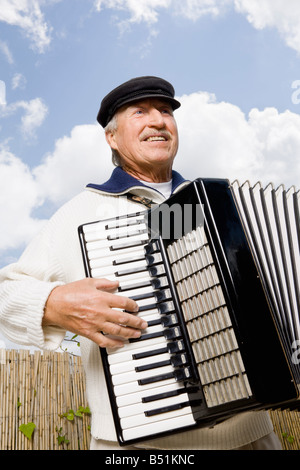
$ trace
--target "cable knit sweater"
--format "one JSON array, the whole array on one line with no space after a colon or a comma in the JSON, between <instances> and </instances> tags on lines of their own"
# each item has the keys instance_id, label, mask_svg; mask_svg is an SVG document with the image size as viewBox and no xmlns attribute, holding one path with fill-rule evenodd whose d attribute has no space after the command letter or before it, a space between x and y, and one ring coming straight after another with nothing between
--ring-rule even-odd
<instances>
[{"instance_id":1,"label":"cable knit sweater","mask_svg":"<svg viewBox=\"0 0 300 470\"><path fill-rule=\"evenodd\" d=\"M59 285L81 279L85 276L77 230L80 224L140 210L140 206L124 197L115 197L125 195L128 191L151 199L157 203L163 202L164 198L159 192L146 186L123 172L120 168L116 168L108 182L100 186L90 185L81 193L63 206L46 224L42 230L29 245L17 263L12 264L0 270L0 329L9 339L18 344L37 346L41 349L54 350L58 348L66 333L58 327L41 327L44 307L48 297L53 288ZM149 448L166 449L232 449L254 441L272 432L272 425L268 413L262 411L242 413L212 428L198 429L148 441L144 445ZM87 396L92 415L92 434L94 438L117 441L98 346L85 338L81 338L81 353L86 375ZM186 184L177 172L173 172L173 192L178 191Z\"/></svg>"}]
</instances>

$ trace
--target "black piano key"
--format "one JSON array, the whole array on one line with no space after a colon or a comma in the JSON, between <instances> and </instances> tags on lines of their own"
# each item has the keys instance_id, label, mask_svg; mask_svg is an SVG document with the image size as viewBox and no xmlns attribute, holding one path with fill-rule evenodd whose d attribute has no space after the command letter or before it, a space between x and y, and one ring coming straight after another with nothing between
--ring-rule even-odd
<instances>
[{"instance_id":1,"label":"black piano key","mask_svg":"<svg viewBox=\"0 0 300 470\"><path fill-rule=\"evenodd\" d=\"M132 357L133 360L143 359L149 357L158 355L170 352L168 347L164 347L156 350L153 350L145 351L141 353L133 354ZM149 321L148 324L149 326Z\"/></svg>"},{"instance_id":2,"label":"black piano key","mask_svg":"<svg viewBox=\"0 0 300 470\"><path fill-rule=\"evenodd\" d=\"M187 380L191 378L191 371L189 367L183 367L185 368L178 369L168 373L153 376L138 380L138 384L141 385L146 385L170 379L175 378L176 381L183 381Z\"/></svg>"},{"instance_id":3,"label":"black piano key","mask_svg":"<svg viewBox=\"0 0 300 470\"><path fill-rule=\"evenodd\" d=\"M144 220L142 219L131 219L133 220L128 220L125 222L114 221L109 224L105 225L105 230L109 230L114 229L127 227L137 225L144 223Z\"/></svg>"},{"instance_id":4,"label":"black piano key","mask_svg":"<svg viewBox=\"0 0 300 470\"><path fill-rule=\"evenodd\" d=\"M160 313L163 314L167 314L173 312L175 309L174 305L172 301L166 301L168 302L161 303L157 305L157 309L158 308Z\"/></svg>"},{"instance_id":5,"label":"black piano key","mask_svg":"<svg viewBox=\"0 0 300 470\"><path fill-rule=\"evenodd\" d=\"M109 249L111 251L116 251L120 250L137 246L141 246L145 244L145 240L136 240L130 242L119 244L110 246Z\"/></svg>"},{"instance_id":6,"label":"black piano key","mask_svg":"<svg viewBox=\"0 0 300 470\"><path fill-rule=\"evenodd\" d=\"M118 287L118 292L125 292L129 290L139 289L140 288L147 287L151 287L151 285L152 285L150 280L143 280L145 281L141 281L134 284L122 285Z\"/></svg>"},{"instance_id":7,"label":"black piano key","mask_svg":"<svg viewBox=\"0 0 300 470\"><path fill-rule=\"evenodd\" d=\"M154 297L155 298L157 302L161 302L165 300L167 300L171 298L171 293L169 289L163 289L165 290L157 291L155 292L151 291L141 294L135 296L131 296L131 299L138 301L138 300L142 300L148 298Z\"/></svg>"},{"instance_id":8,"label":"black piano key","mask_svg":"<svg viewBox=\"0 0 300 470\"><path fill-rule=\"evenodd\" d=\"M162 399L169 398L180 395L180 394L189 393L194 393L198 392L198 388L184 388L186 387L174 390L173 390L166 392L161 393L144 397L142 397L142 403L149 403L155 401L161 400Z\"/></svg>"},{"instance_id":9,"label":"black piano key","mask_svg":"<svg viewBox=\"0 0 300 470\"><path fill-rule=\"evenodd\" d=\"M143 334L138 338L130 338L129 341L131 343L146 340L163 336L165 336L166 339L171 340L181 337L181 331L179 326L177 326L172 328L168 328L164 330L156 332Z\"/></svg>"},{"instance_id":10,"label":"black piano key","mask_svg":"<svg viewBox=\"0 0 300 470\"><path fill-rule=\"evenodd\" d=\"M157 302L160 302L171 299L172 297L170 289L165 289L158 291L154 292L154 296L155 296Z\"/></svg>"},{"instance_id":11,"label":"black piano key","mask_svg":"<svg viewBox=\"0 0 300 470\"><path fill-rule=\"evenodd\" d=\"M166 346L156 350L151 350L140 353L133 354L132 357L133 360L143 359L149 357L161 354L168 353L173 354L185 351L185 347L183 342L184 341L180 340L178 341L174 341L167 344Z\"/></svg>"},{"instance_id":12,"label":"black piano key","mask_svg":"<svg viewBox=\"0 0 300 470\"><path fill-rule=\"evenodd\" d=\"M161 319L155 319L157 320L152 320L147 322L148 326L148 327L160 325L162 324Z\"/></svg>"},{"instance_id":13,"label":"black piano key","mask_svg":"<svg viewBox=\"0 0 300 470\"><path fill-rule=\"evenodd\" d=\"M190 406L190 403L188 402L182 402L184 403L180 403L172 405L168 405L164 407L158 408L153 410L145 411L145 416L149 417L158 415L159 414L166 413L172 411L174 411L185 408L185 407Z\"/></svg>"},{"instance_id":14,"label":"black piano key","mask_svg":"<svg viewBox=\"0 0 300 470\"><path fill-rule=\"evenodd\" d=\"M155 253L155 252L159 251L159 246L158 241L153 241L144 246L144 250L146 255Z\"/></svg>"},{"instance_id":15,"label":"black piano key","mask_svg":"<svg viewBox=\"0 0 300 470\"><path fill-rule=\"evenodd\" d=\"M159 264L159 265L148 267L148 271L150 275L150 276L155 277L162 276L160 275L166 274L165 270L165 266L163 264Z\"/></svg>"},{"instance_id":16,"label":"black piano key","mask_svg":"<svg viewBox=\"0 0 300 470\"><path fill-rule=\"evenodd\" d=\"M146 229L144 230L139 230L133 231L129 233L119 234L109 235L107 236L107 240L112 241L121 239L126 238L128 238L132 236L138 236L148 232L147 231Z\"/></svg>"},{"instance_id":17,"label":"black piano key","mask_svg":"<svg viewBox=\"0 0 300 470\"><path fill-rule=\"evenodd\" d=\"M163 315L165 316L161 317L161 323L164 327L168 327L179 324L178 323L178 319L176 314L174 313L172 313L168 315Z\"/></svg>"},{"instance_id":18,"label":"black piano key","mask_svg":"<svg viewBox=\"0 0 300 470\"><path fill-rule=\"evenodd\" d=\"M157 368L162 367L169 365L173 365L175 367L179 367L187 364L187 358L186 354L179 354L174 356L167 360L152 363L143 365L141 366L137 366L135 369L136 372L140 372Z\"/></svg>"},{"instance_id":19,"label":"black piano key","mask_svg":"<svg viewBox=\"0 0 300 470\"><path fill-rule=\"evenodd\" d=\"M179 326L176 326L172 328L168 328L164 330L164 336L169 340L178 338L182 336L181 330Z\"/></svg>"},{"instance_id":20,"label":"black piano key","mask_svg":"<svg viewBox=\"0 0 300 470\"><path fill-rule=\"evenodd\" d=\"M141 300L148 298L150 298L154 296L154 293L150 291L148 292L147 292L140 294L132 296L130 298L136 301Z\"/></svg>"},{"instance_id":21,"label":"black piano key","mask_svg":"<svg viewBox=\"0 0 300 470\"><path fill-rule=\"evenodd\" d=\"M200 400L196 400L192 402L187 401L185 402L172 405L168 405L164 407L158 408L153 410L145 411L145 416L149 417L158 415L159 414L166 413L171 411L175 411L187 407L193 406L197 406L201 405L202 401Z\"/></svg>"},{"instance_id":22,"label":"black piano key","mask_svg":"<svg viewBox=\"0 0 300 470\"><path fill-rule=\"evenodd\" d=\"M128 269L120 271L115 272L115 276L118 277L126 276L129 275L141 272L143 272L147 271L147 268L144 266L140 267L135 267Z\"/></svg>"},{"instance_id":23,"label":"black piano key","mask_svg":"<svg viewBox=\"0 0 300 470\"><path fill-rule=\"evenodd\" d=\"M177 354L173 356L172 356L170 360L172 365L175 367L179 367L187 364L188 360L188 358L186 354Z\"/></svg>"},{"instance_id":24,"label":"black piano key","mask_svg":"<svg viewBox=\"0 0 300 470\"><path fill-rule=\"evenodd\" d=\"M178 324L178 320L176 314L168 314L170 315L165 315L162 317L158 319L150 321L148 321L148 327L157 325L161 325L165 327L168 327L173 326Z\"/></svg>"},{"instance_id":25,"label":"black piano key","mask_svg":"<svg viewBox=\"0 0 300 470\"><path fill-rule=\"evenodd\" d=\"M140 366L136 367L135 370L137 372L142 372L148 370L155 369L161 367L168 366L166 365L171 365L171 360L167 360L158 362L155 363L147 364Z\"/></svg>"},{"instance_id":26,"label":"black piano key","mask_svg":"<svg viewBox=\"0 0 300 470\"><path fill-rule=\"evenodd\" d=\"M145 219L137 219L137 217L143 215L143 212L137 212L135 213L118 216L117 217L113 219L108 221L107 225L105 227L106 230L119 227L138 224L143 223L145 223Z\"/></svg>"},{"instance_id":27,"label":"black piano key","mask_svg":"<svg viewBox=\"0 0 300 470\"><path fill-rule=\"evenodd\" d=\"M143 312L149 310L156 309L158 307L156 303L152 303L154 304L143 305L145 306L139 306L139 312Z\"/></svg>"},{"instance_id":28,"label":"black piano key","mask_svg":"<svg viewBox=\"0 0 300 470\"><path fill-rule=\"evenodd\" d=\"M168 280L166 276L162 276L164 277L155 278L151 280L151 284L154 290L155 289L159 289L164 288L169 286L169 284Z\"/></svg>"},{"instance_id":29,"label":"black piano key","mask_svg":"<svg viewBox=\"0 0 300 470\"><path fill-rule=\"evenodd\" d=\"M155 253L153 254L144 256L148 266L152 266L159 263L162 263L162 258L161 253Z\"/></svg>"},{"instance_id":30,"label":"black piano key","mask_svg":"<svg viewBox=\"0 0 300 470\"><path fill-rule=\"evenodd\" d=\"M150 377L142 379L139 379L138 382L139 385L146 385L161 381L162 381L174 378L174 372L170 372L170 373L163 374Z\"/></svg>"},{"instance_id":31,"label":"black piano key","mask_svg":"<svg viewBox=\"0 0 300 470\"><path fill-rule=\"evenodd\" d=\"M177 341L173 341L168 343L167 348L168 346L169 353L173 354L175 353L182 352L185 350L185 346L183 340L179 340Z\"/></svg>"},{"instance_id":32,"label":"black piano key","mask_svg":"<svg viewBox=\"0 0 300 470\"><path fill-rule=\"evenodd\" d=\"M130 258L126 258L113 260L112 264L113 266L117 266L121 265L126 264L126 265L133 262L140 261L144 260L144 256L142 255L135 255L137 256L133 256Z\"/></svg>"},{"instance_id":33,"label":"black piano key","mask_svg":"<svg viewBox=\"0 0 300 470\"><path fill-rule=\"evenodd\" d=\"M150 339L156 338L159 337L164 336L164 331L157 331L159 332L155 332L142 335L138 338L130 338L129 341L130 343L134 343L140 341L144 341Z\"/></svg>"},{"instance_id":34,"label":"black piano key","mask_svg":"<svg viewBox=\"0 0 300 470\"><path fill-rule=\"evenodd\" d=\"M152 326L161 325L165 327L168 327L173 326L178 324L178 320L176 315L174 314L169 314L171 315L166 315L160 318L146 322L148 323L148 327Z\"/></svg>"}]
</instances>

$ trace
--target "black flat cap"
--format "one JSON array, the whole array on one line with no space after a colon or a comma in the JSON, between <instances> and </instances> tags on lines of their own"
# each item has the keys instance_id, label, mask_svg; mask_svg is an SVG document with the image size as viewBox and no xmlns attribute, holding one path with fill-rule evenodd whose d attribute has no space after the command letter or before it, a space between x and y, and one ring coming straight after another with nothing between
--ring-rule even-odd
<instances>
[{"instance_id":1,"label":"black flat cap","mask_svg":"<svg viewBox=\"0 0 300 470\"><path fill-rule=\"evenodd\" d=\"M178 101L174 99L175 92L173 86L167 81L161 78L152 76L144 76L140 77L134 78L122 84L114 89L108 94L102 100L99 112L97 116L97 120L103 128L105 127L119 108L128 103L142 99L151 98L158 98L167 100L171 105L174 111L182 105Z\"/></svg>"}]
</instances>

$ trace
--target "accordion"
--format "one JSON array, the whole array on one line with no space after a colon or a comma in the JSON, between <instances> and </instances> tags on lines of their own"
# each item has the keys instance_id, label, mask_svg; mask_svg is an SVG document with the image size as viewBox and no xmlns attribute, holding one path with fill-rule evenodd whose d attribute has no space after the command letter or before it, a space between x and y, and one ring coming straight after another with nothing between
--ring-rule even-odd
<instances>
[{"instance_id":1,"label":"accordion","mask_svg":"<svg viewBox=\"0 0 300 470\"><path fill-rule=\"evenodd\" d=\"M162 204L148 210L82 225L78 228L85 269L87 277L115 279L119 281L118 294L134 298L139 305L139 315L149 323L139 339L128 340L121 349L100 349L117 436L120 445L126 445L197 427L212 426L238 413L250 410L297 407L300 383L300 295L299 290L300 268L300 195L293 187L286 191L282 185L275 190L272 184L264 188L258 183L252 188L248 182L241 184L221 179L197 179Z\"/></svg>"}]
</instances>

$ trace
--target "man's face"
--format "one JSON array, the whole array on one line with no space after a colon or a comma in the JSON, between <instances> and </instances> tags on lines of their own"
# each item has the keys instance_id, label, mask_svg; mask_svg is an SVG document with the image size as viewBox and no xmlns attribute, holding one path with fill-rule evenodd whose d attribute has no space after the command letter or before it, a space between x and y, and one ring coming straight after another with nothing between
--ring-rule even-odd
<instances>
[{"instance_id":1,"label":"man's face","mask_svg":"<svg viewBox=\"0 0 300 470\"><path fill-rule=\"evenodd\" d=\"M117 114L117 130L113 133L108 133L107 138L108 142L113 149L117 150L122 160L124 167L139 174L146 174L147 169L153 168L165 170L166 168L170 169L178 149L178 134L176 122L173 116L173 110L169 103L163 100L157 99L145 99L131 104L120 109Z\"/></svg>"}]
</instances>

